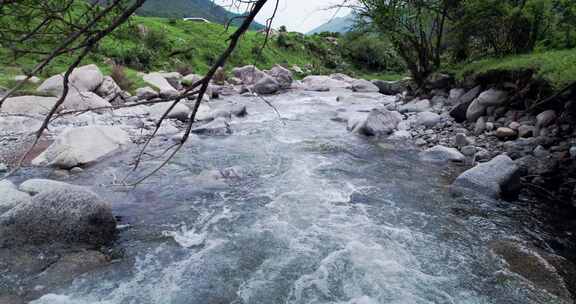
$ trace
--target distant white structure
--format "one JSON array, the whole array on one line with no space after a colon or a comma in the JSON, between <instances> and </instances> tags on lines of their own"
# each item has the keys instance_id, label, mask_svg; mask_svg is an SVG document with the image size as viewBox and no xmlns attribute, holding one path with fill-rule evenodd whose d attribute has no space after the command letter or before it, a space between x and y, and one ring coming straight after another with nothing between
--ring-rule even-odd
<instances>
[{"instance_id":1,"label":"distant white structure","mask_svg":"<svg viewBox=\"0 0 576 304\"><path fill-rule=\"evenodd\" d=\"M184 21L198 22L203 23L211 23L210 21L204 18L190 17L188 18L183 18Z\"/></svg>"}]
</instances>

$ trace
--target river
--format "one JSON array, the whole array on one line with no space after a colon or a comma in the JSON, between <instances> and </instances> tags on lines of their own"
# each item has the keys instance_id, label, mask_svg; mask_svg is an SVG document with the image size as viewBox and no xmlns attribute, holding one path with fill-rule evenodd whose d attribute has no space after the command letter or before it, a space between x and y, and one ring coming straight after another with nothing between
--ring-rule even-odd
<instances>
[{"instance_id":1,"label":"river","mask_svg":"<svg viewBox=\"0 0 576 304\"><path fill-rule=\"evenodd\" d=\"M120 257L109 266L76 279L72 284L36 300L33 304L105 304L328 303L370 304L375 303L455 303L462 304L563 303L558 299L507 270L504 262L489 250L490 241L503 239L536 240L546 234L519 202L496 201L485 198L453 195L448 186L459 168L420 162L416 148L409 143L378 141L348 133L344 124L330 119L344 109L369 109L394 97L347 93L292 92L269 98L281 115L257 98L229 97L247 104L249 116L232 121L233 134L225 137L194 137L166 168L131 191L111 185L129 171L137 148L92 167L73 182L90 186L111 202L123 228L114 247ZM206 170L222 170L232 167L232 178L215 180L207 177ZM172 142L167 138L165 142L158 141L149 149L155 155ZM159 165L161 159L145 161L143 170ZM337 102L335 96L343 94L353 102Z\"/></svg>"}]
</instances>

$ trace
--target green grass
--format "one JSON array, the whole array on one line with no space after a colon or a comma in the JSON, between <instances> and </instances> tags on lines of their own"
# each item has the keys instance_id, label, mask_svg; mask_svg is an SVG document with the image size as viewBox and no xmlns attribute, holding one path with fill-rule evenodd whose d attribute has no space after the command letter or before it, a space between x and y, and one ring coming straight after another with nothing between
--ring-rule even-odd
<instances>
[{"instance_id":1,"label":"green grass","mask_svg":"<svg viewBox=\"0 0 576 304\"><path fill-rule=\"evenodd\" d=\"M550 51L538 53L500 58L492 58L477 61L455 68L456 76L460 79L470 75L478 74L494 70L510 70L533 69L537 76L550 82L555 89L559 89L576 80L576 48L570 50Z\"/></svg>"},{"instance_id":2,"label":"green grass","mask_svg":"<svg viewBox=\"0 0 576 304\"><path fill-rule=\"evenodd\" d=\"M96 51L84 60L83 64L96 63L108 75L112 68L104 63L108 58L127 66L126 72L129 79L134 82L136 87L145 85L141 78L137 76L137 72L164 71L174 71L184 68L198 74L205 74L228 45L228 39L236 28L230 27L227 31L221 24L207 24L160 18L135 16L129 22L101 41ZM262 69L268 69L278 63L287 67L295 65L312 67L313 73L330 72L336 71L325 69L329 62L344 62L340 56L329 43L319 36L307 36L297 33L286 33L281 44L276 37L271 37L266 41L265 35L250 30L243 37L228 62L225 68L230 71L233 67L253 64ZM32 55L22 56L15 60L11 59L8 52L0 46L0 86L9 87L14 76L23 73L22 71L31 69L40 58ZM57 58L38 77L45 78L64 71L74 58L73 56L62 56ZM140 28L144 28L151 34L147 36L139 34ZM49 45L41 46L50 49ZM262 47L266 42L266 47Z\"/></svg>"}]
</instances>

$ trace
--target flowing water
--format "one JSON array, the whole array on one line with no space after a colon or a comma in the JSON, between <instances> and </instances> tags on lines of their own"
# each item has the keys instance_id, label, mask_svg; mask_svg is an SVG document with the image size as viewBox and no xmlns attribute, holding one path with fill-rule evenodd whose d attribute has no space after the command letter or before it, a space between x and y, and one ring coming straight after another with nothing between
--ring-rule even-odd
<instances>
[{"instance_id":1,"label":"flowing water","mask_svg":"<svg viewBox=\"0 0 576 304\"><path fill-rule=\"evenodd\" d=\"M560 303L556 298L506 270L503 261L489 251L488 242L498 239L538 239L543 233L516 204L476 198L453 197L447 187L452 177L444 167L420 162L416 150L406 143L377 142L348 133L344 124L330 120L342 108L369 109L391 97L366 98L350 93L354 104L337 102L335 93L298 93L275 96L271 101L279 110L281 118L258 98L233 97L248 104L249 115L232 123L234 134L227 137L194 137L166 168L130 192L110 185L128 172L134 151L97 165L78 178L77 183L95 185L98 193L110 200L125 226L115 247L123 252L123 257L108 267L80 277L70 286L54 291L33 304L96 304L337 303L371 304L376 303ZM222 180L209 179L203 171L232 167L241 176ZM161 159L145 162L148 168L158 165ZM158 155L162 148L159 143L151 148Z\"/></svg>"}]
</instances>

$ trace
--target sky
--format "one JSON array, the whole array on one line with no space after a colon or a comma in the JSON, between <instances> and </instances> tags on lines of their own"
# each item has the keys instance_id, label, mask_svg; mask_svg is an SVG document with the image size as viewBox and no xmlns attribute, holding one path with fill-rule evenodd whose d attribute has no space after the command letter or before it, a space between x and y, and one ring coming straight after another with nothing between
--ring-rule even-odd
<instances>
[{"instance_id":1,"label":"sky","mask_svg":"<svg viewBox=\"0 0 576 304\"><path fill-rule=\"evenodd\" d=\"M289 31L307 32L325 23L330 20L335 16L345 16L351 11L347 9L336 9L326 10L331 6L337 4L342 3L342 0L279 0L278 12L274 20L273 27L277 28L282 25L285 25ZM276 2L273 0L269 0L256 19L260 23L265 24L266 20L272 15ZM229 5L233 0L216 0L215 2L231 10Z\"/></svg>"}]
</instances>

